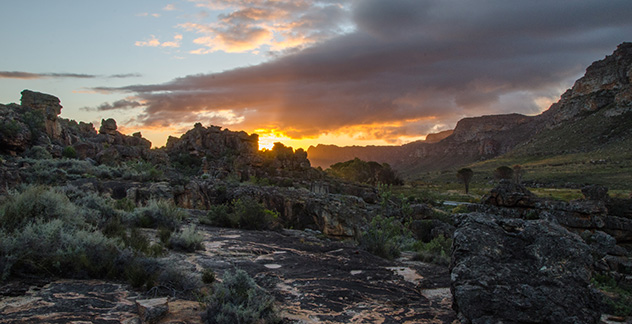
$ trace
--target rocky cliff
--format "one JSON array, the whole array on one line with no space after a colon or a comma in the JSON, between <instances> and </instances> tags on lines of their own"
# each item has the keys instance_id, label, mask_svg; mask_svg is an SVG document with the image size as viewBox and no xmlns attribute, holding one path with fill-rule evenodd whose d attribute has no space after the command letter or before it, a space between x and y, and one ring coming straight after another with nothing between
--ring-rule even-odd
<instances>
[{"instance_id":1,"label":"rocky cliff","mask_svg":"<svg viewBox=\"0 0 632 324\"><path fill-rule=\"evenodd\" d=\"M632 43L622 43L612 54L588 67L584 76L575 82L573 87L564 93L558 102L552 105L548 110L537 116L527 116L516 114L484 116L464 119L458 122L452 134L437 141L431 135L427 141L419 141L399 146L340 147L330 146L311 147L308 151L309 158L317 164L323 166L357 157L362 159L388 163L406 176L413 176L420 172L442 170L459 167L478 161L490 159L510 152L519 147L526 152L520 154L541 155L566 151L570 152L587 151L599 148L608 142L627 140L632 137L628 124L632 115ZM564 139L563 145L551 145Z\"/></svg>"}]
</instances>

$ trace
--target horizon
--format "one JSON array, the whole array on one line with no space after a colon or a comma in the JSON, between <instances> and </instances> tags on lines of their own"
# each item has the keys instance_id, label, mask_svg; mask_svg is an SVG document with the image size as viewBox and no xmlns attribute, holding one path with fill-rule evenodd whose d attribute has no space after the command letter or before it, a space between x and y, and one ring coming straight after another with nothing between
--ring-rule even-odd
<instances>
[{"instance_id":1,"label":"horizon","mask_svg":"<svg viewBox=\"0 0 632 324\"><path fill-rule=\"evenodd\" d=\"M5 49L0 67L0 103L19 102L19 94L24 88L57 96L63 107L61 117L93 123L98 130L101 119L115 118L122 133L141 132L156 148L164 145L168 136L180 136L196 123L259 134L260 148L271 148L274 142L305 150L318 144L344 146L400 145L424 139L427 134L453 129L461 118L510 113L536 115L549 108L584 72L587 66L609 54L632 33L632 23L625 14L632 11L632 3L625 1L579 1L570 6L564 1L511 4L496 0L468 6L452 1L348 1L184 0L92 3L81 2L7 1L0 4L0 38Z\"/></svg>"}]
</instances>

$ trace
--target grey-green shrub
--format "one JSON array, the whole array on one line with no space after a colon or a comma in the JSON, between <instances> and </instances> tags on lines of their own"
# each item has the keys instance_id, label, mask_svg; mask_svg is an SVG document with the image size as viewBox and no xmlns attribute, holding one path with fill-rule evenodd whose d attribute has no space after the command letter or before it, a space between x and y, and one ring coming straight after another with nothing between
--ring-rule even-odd
<instances>
[{"instance_id":1,"label":"grey-green shrub","mask_svg":"<svg viewBox=\"0 0 632 324\"><path fill-rule=\"evenodd\" d=\"M219 324L240 323L244 324L267 323L279 323L280 321L274 308L274 298L265 292L262 288L258 287L252 278L243 270L237 269L234 271L225 271L222 282L215 285L213 294L210 298L207 304L207 308L203 316L204 323L213 324Z\"/></svg>"},{"instance_id":2,"label":"grey-green shrub","mask_svg":"<svg viewBox=\"0 0 632 324\"><path fill-rule=\"evenodd\" d=\"M165 227L172 230L176 230L186 215L186 213L167 200L157 200L151 199L146 206L136 208L131 217L132 223L141 227L152 228Z\"/></svg>"},{"instance_id":3,"label":"grey-green shrub","mask_svg":"<svg viewBox=\"0 0 632 324\"><path fill-rule=\"evenodd\" d=\"M202 244L203 235L197 231L196 225L191 224L191 225L183 227L181 230L175 233L170 237L168 247L172 248L172 249L181 251L192 252L196 250L200 250L204 248Z\"/></svg>"},{"instance_id":4,"label":"grey-green shrub","mask_svg":"<svg viewBox=\"0 0 632 324\"><path fill-rule=\"evenodd\" d=\"M29 187L22 193L9 196L7 201L0 208L0 227L8 232L12 232L17 229L22 227L29 223L40 221L45 222L57 219L62 219L65 227L84 227L87 225L84 220L80 210L73 204L69 200L66 195L55 190L41 186Z\"/></svg>"}]
</instances>

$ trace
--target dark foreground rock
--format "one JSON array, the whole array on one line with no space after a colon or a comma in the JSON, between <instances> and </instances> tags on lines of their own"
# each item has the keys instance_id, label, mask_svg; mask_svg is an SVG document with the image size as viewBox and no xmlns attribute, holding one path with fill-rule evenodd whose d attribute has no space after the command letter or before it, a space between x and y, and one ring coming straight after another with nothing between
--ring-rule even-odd
<instances>
[{"instance_id":1,"label":"dark foreground rock","mask_svg":"<svg viewBox=\"0 0 632 324\"><path fill-rule=\"evenodd\" d=\"M202 269L212 269L220 279L225 271L235 268L244 269L262 287L272 294L284 323L456 323L456 316L451 307L448 268L410 260L410 255L396 261L386 261L348 244L321 238L313 231L284 230L283 232L249 231L200 226L203 233L205 250L192 253L169 253L162 261L187 269L199 276ZM31 286L27 289L18 287L0 286L0 323L140 323L140 316L135 301L155 297L135 292L127 285L100 281L60 280L47 285ZM198 302L169 297L167 314L156 323L200 323L202 309Z\"/></svg>"},{"instance_id":2,"label":"dark foreground rock","mask_svg":"<svg viewBox=\"0 0 632 324\"><path fill-rule=\"evenodd\" d=\"M454 237L451 270L451 288L454 298L454 308L466 323L598 323L600 316L600 295L590 287L591 269L593 262L589 248L580 237L560 226L545 220L535 220L509 219L489 214L471 213L459 219Z\"/></svg>"}]
</instances>

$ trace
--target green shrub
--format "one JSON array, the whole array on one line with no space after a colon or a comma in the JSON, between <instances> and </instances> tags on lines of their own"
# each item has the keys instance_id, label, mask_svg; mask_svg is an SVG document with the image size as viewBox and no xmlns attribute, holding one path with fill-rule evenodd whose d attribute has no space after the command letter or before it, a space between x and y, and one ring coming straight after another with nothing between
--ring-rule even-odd
<instances>
[{"instance_id":1,"label":"green shrub","mask_svg":"<svg viewBox=\"0 0 632 324\"><path fill-rule=\"evenodd\" d=\"M169 241L173 232L172 230L166 227L159 227L157 232L157 236L162 243L167 244Z\"/></svg>"},{"instance_id":2,"label":"green shrub","mask_svg":"<svg viewBox=\"0 0 632 324\"><path fill-rule=\"evenodd\" d=\"M73 146L67 146L63 149L62 154L62 156L66 158L72 159L76 159L77 157L77 153Z\"/></svg>"},{"instance_id":3,"label":"green shrub","mask_svg":"<svg viewBox=\"0 0 632 324\"><path fill-rule=\"evenodd\" d=\"M278 214L275 212L267 209L251 197L241 197L234 204L234 215L239 228L257 230L266 230L273 229L278 218Z\"/></svg>"},{"instance_id":4,"label":"green shrub","mask_svg":"<svg viewBox=\"0 0 632 324\"><path fill-rule=\"evenodd\" d=\"M136 208L132 215L132 222L140 227L151 228L165 227L172 230L176 230L186 215L186 213L167 200L155 200L151 199L145 207Z\"/></svg>"},{"instance_id":5,"label":"green shrub","mask_svg":"<svg viewBox=\"0 0 632 324\"><path fill-rule=\"evenodd\" d=\"M136 207L135 203L131 200L126 197L125 198L119 199L114 201L113 207L116 209L128 212L133 212Z\"/></svg>"},{"instance_id":6,"label":"green shrub","mask_svg":"<svg viewBox=\"0 0 632 324\"><path fill-rule=\"evenodd\" d=\"M173 249L182 251L191 252L197 250L201 250L204 248L202 243L203 235L198 232L195 225L190 225L185 227L170 237L168 246Z\"/></svg>"},{"instance_id":7,"label":"green shrub","mask_svg":"<svg viewBox=\"0 0 632 324\"><path fill-rule=\"evenodd\" d=\"M378 215L372 219L366 231L363 232L359 244L372 254L388 259L393 259L399 257L401 253L401 248L404 242L411 235L402 225L402 224L393 217L385 217Z\"/></svg>"},{"instance_id":8,"label":"green shrub","mask_svg":"<svg viewBox=\"0 0 632 324\"><path fill-rule=\"evenodd\" d=\"M214 324L243 323L241 324L270 323L279 323L280 321L274 308L274 298L267 294L262 288L258 287L254 281L245 271L237 269L234 272L228 271L224 273L222 283L216 285L214 292L207 305L207 308L203 316L204 323Z\"/></svg>"},{"instance_id":9,"label":"green shrub","mask_svg":"<svg viewBox=\"0 0 632 324\"><path fill-rule=\"evenodd\" d=\"M135 288L144 288L148 290L156 285L158 274L158 267L154 263L150 262L146 259L137 259L127 265L124 270L124 276L127 280L130 285Z\"/></svg>"},{"instance_id":10,"label":"green shrub","mask_svg":"<svg viewBox=\"0 0 632 324\"><path fill-rule=\"evenodd\" d=\"M7 138L12 138L17 136L21 128L19 123L14 120L3 120L5 121L0 121L0 135Z\"/></svg>"},{"instance_id":11,"label":"green shrub","mask_svg":"<svg viewBox=\"0 0 632 324\"><path fill-rule=\"evenodd\" d=\"M608 293L603 295L604 303L608 308L608 312L614 313L614 315L626 317L632 315L632 285L616 281L613 277L597 273L594 273L591 279L591 283L596 287Z\"/></svg>"},{"instance_id":12,"label":"green shrub","mask_svg":"<svg viewBox=\"0 0 632 324\"><path fill-rule=\"evenodd\" d=\"M206 218L202 218L200 221L205 224L213 226L224 227L236 227L235 222L231 218L229 211L229 206L224 204L219 205L211 205L207 213Z\"/></svg>"},{"instance_id":13,"label":"green shrub","mask_svg":"<svg viewBox=\"0 0 632 324\"><path fill-rule=\"evenodd\" d=\"M450 256L451 250L452 240L441 235L426 243L420 241L416 243L414 248L417 252L415 256L414 255L414 260L439 264L444 265L448 265L450 262Z\"/></svg>"},{"instance_id":14,"label":"green shrub","mask_svg":"<svg viewBox=\"0 0 632 324\"><path fill-rule=\"evenodd\" d=\"M206 268L202 273L202 282L206 284L211 284L215 282L215 273L212 269L208 268Z\"/></svg>"}]
</instances>

